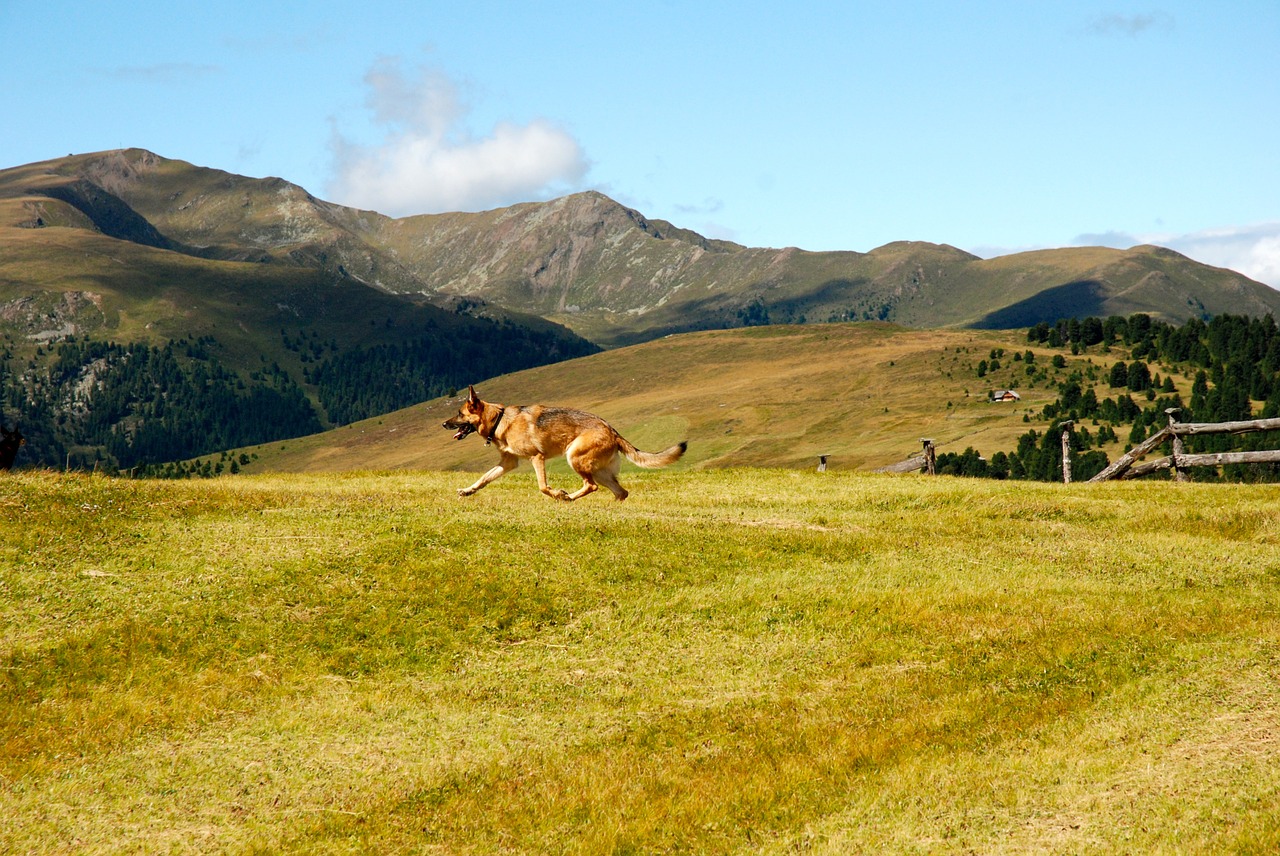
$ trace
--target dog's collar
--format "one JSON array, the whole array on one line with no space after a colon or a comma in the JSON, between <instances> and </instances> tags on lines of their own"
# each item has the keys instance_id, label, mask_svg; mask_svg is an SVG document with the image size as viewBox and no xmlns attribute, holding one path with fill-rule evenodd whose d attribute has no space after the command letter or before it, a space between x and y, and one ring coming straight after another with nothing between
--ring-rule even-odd
<instances>
[{"instance_id":1,"label":"dog's collar","mask_svg":"<svg viewBox=\"0 0 1280 856\"><path fill-rule=\"evenodd\" d=\"M492 426L488 435L482 435L486 441L486 445L493 443L496 439L496 434L498 427L502 420L505 414L505 407L500 409L499 413Z\"/></svg>"}]
</instances>

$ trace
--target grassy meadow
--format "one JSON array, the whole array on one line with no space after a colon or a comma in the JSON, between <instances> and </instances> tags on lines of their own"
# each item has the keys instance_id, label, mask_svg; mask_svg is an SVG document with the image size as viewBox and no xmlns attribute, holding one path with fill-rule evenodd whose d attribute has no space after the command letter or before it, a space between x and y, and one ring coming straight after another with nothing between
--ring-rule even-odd
<instances>
[{"instance_id":1,"label":"grassy meadow","mask_svg":"<svg viewBox=\"0 0 1280 856\"><path fill-rule=\"evenodd\" d=\"M595 495L571 506L541 498L525 468L465 501L455 497L465 473L266 474L164 483L25 470L0 479L0 843L1 852L771 853L1273 853L1280 845L1280 520L1277 487L1150 483L1063 485L736 468L641 472L625 467L626 504Z\"/></svg>"},{"instance_id":2,"label":"grassy meadow","mask_svg":"<svg viewBox=\"0 0 1280 856\"><path fill-rule=\"evenodd\" d=\"M1053 368L1050 361L1064 352L1027 343L1025 331L911 330L882 322L761 327L685 334L479 381L480 397L505 404L555 404L597 412L640 448L652 450L690 439L686 462L696 467L814 467L820 454L829 454L832 469L866 471L897 463L921 452L920 438L933 438L940 452L961 452L970 445L987 456L1016 448L1018 437L1030 429L1046 430L1043 407L1058 398L1057 383L1075 372L1094 371L1099 399L1119 392L1107 388L1104 373L1127 353L1066 355L1064 368ZM300 472L407 469L486 471L498 455L476 438L456 443L440 423L458 411L459 399L441 398L308 437L270 443L247 451L256 458L246 472ZM975 367L997 348L1005 353L1002 370L979 377ZM1035 383L1015 356L1031 350L1046 377ZM989 390L1016 387L1023 399L1015 404L990 404ZM1189 396L1191 379L1179 376L1175 379ZM1113 459L1120 453L1119 443L1109 450Z\"/></svg>"}]
</instances>

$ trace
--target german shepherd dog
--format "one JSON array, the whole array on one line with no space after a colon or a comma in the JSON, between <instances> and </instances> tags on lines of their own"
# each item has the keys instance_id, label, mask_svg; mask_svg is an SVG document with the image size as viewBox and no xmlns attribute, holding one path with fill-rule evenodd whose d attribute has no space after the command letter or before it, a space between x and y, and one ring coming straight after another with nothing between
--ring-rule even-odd
<instances>
[{"instance_id":1,"label":"german shepherd dog","mask_svg":"<svg viewBox=\"0 0 1280 856\"><path fill-rule=\"evenodd\" d=\"M658 453L642 452L622 437L603 419L583 411L539 405L509 406L481 400L472 386L457 415L442 424L445 429L455 431L454 440L461 440L476 432L489 443L496 444L501 455L499 463L468 487L457 490L460 496L470 496L518 466L520 457L530 459L536 473L539 491L557 500L574 501L595 491L601 486L608 488L618 501L625 500L629 493L617 480L620 464L619 453L637 465L649 468L664 467L678 460L687 449L687 440ZM545 468L547 458L564 454L571 467L583 480L582 488L573 493L548 486Z\"/></svg>"}]
</instances>

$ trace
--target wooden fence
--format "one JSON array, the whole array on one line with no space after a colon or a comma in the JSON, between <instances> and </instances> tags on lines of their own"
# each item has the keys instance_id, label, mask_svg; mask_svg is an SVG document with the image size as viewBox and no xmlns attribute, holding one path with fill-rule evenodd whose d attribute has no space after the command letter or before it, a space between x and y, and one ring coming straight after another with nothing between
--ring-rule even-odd
<instances>
[{"instance_id":1,"label":"wooden fence","mask_svg":"<svg viewBox=\"0 0 1280 856\"><path fill-rule=\"evenodd\" d=\"M1166 410L1168 425L1091 478L1089 482L1135 478L1165 469L1171 469L1178 481L1188 481L1187 469L1198 466L1220 466L1230 464L1261 463L1280 463L1280 450L1266 450L1189 454L1184 451L1183 437L1213 434L1241 434L1280 430L1280 418L1275 418L1215 423L1178 423L1175 416L1179 409ZM890 473L908 473L922 470L931 476L936 473L936 450L932 439L922 438L923 452L907 460L880 468L875 472ZM1064 483L1072 482L1072 465L1070 451L1070 438L1073 422L1067 421L1059 424L1062 431L1062 470ZM1137 461L1172 438L1172 454L1138 465ZM825 469L825 455L820 466Z\"/></svg>"},{"instance_id":2,"label":"wooden fence","mask_svg":"<svg viewBox=\"0 0 1280 856\"><path fill-rule=\"evenodd\" d=\"M927 475L936 475L936 451L932 439L922 438L923 449L921 453L902 461L879 468L873 471L879 473L887 473L902 474L915 472L923 470Z\"/></svg>"},{"instance_id":3,"label":"wooden fence","mask_svg":"<svg viewBox=\"0 0 1280 856\"><path fill-rule=\"evenodd\" d=\"M1165 410L1168 425L1091 478L1090 482L1135 478L1164 469L1171 469L1178 481L1186 481L1188 477L1186 471L1189 467L1253 463L1280 463L1280 450L1268 450L1191 454L1184 452L1184 437L1213 434L1240 434L1280 430L1280 418L1250 420L1216 423L1180 423L1175 420L1177 409ZM1171 438L1173 454L1140 464L1136 462ZM1064 463L1064 480L1069 481L1069 471ZM1066 446L1064 430L1064 451Z\"/></svg>"}]
</instances>

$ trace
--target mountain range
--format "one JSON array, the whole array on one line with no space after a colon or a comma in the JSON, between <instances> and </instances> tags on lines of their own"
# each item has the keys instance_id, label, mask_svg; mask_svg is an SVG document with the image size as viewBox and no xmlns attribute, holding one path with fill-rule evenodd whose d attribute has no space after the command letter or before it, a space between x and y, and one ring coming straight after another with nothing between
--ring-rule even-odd
<instances>
[{"instance_id":1,"label":"mountain range","mask_svg":"<svg viewBox=\"0 0 1280 856\"><path fill-rule=\"evenodd\" d=\"M595 191L485 212L422 215L397 219L326 202L280 178L250 179L133 149L63 158L0 172L0 198L21 199L21 212L0 221L72 226L131 243L208 261L254 263L261 270L307 271L327 282L361 284L387 294L412 296L451 309L497 308L553 321L606 348L677 332L757 324L845 320L886 320L913 327L1015 328L1066 317L1148 314L1172 322L1229 312L1255 315L1280 314L1280 293L1235 272L1201 264L1168 249L1145 245L1123 250L1093 247L1042 250L984 259L947 245L899 241L863 253L754 248L708 238L626 207Z\"/></svg>"},{"instance_id":2,"label":"mountain range","mask_svg":"<svg viewBox=\"0 0 1280 856\"><path fill-rule=\"evenodd\" d=\"M6 418L43 425L27 432L37 460L143 464L150 455L190 455L287 436L301 426L335 426L394 410L484 378L681 332L774 324L875 320L915 327L1019 328L1069 317L1148 314L1174 323L1224 313L1280 316L1280 293L1230 270L1212 268L1160 247L1053 249L983 259L948 245L899 241L862 253L744 247L650 218L595 191L490 211L393 218L328 202L281 178L250 178L130 149L59 158L0 171L0 390ZM276 424L274 437L199 428L172 415L175 392L148 388L136 372L148 359L194 389L221 378L220 419ZM167 418L169 435L142 439Z\"/></svg>"}]
</instances>

